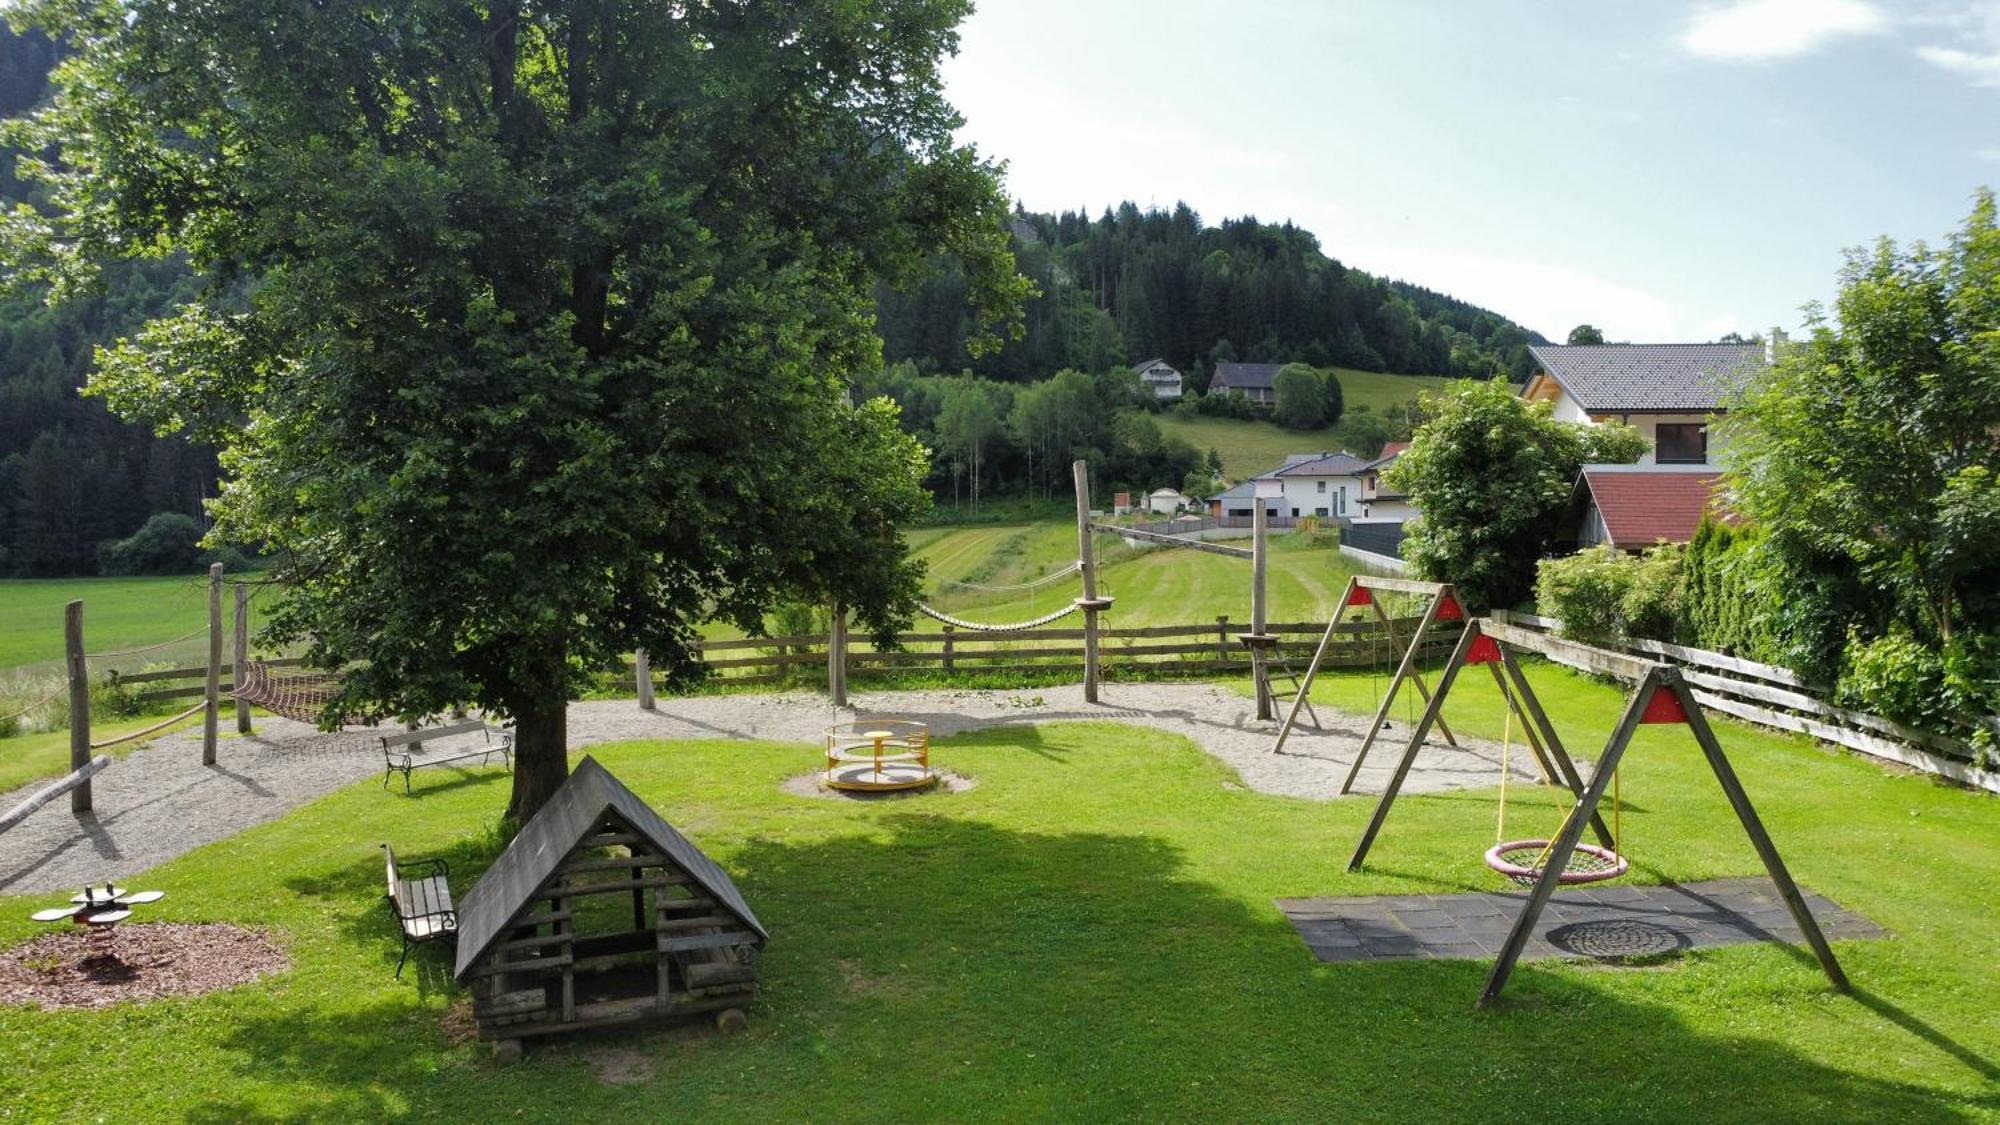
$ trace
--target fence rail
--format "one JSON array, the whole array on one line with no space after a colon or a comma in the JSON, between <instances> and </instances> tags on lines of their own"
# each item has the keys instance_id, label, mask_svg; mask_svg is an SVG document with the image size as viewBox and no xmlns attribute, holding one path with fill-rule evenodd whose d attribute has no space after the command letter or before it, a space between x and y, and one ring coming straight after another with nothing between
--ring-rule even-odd
<instances>
[{"instance_id":1,"label":"fence rail","mask_svg":"<svg viewBox=\"0 0 2000 1125\"><path fill-rule=\"evenodd\" d=\"M1566 643L1581 649L1638 654L1678 666L1698 702L1711 709L1765 727L1808 736L1985 790L2000 793L2000 773L1985 763L1979 748L1946 734L1914 728L1883 717L1838 706L1823 698L1826 689L1808 682L1788 669L1708 650L1643 639L1630 639L1606 646ZM1491 616L1501 623L1542 633L1558 632L1559 620L1496 609ZM1591 671L1590 662L1570 659L1552 651L1549 658Z\"/></svg>"},{"instance_id":2,"label":"fence rail","mask_svg":"<svg viewBox=\"0 0 2000 1125\"><path fill-rule=\"evenodd\" d=\"M948 674L1019 672L1053 673L1083 669L1085 629L1041 629L991 635L947 626L938 631L897 634L898 649L883 651L854 647L847 653L847 667L855 672L926 671ZM1248 651L1238 639L1249 624L1222 617L1209 622L1099 629L1102 666L1123 676L1248 671L1252 666ZM828 633L710 641L702 646L703 665L717 678L732 685L773 683L784 679L787 670L825 667L827 660ZM1378 621L1341 622L1324 664L1337 667L1364 667L1387 661L1402 649L1392 646ZM1326 630L1326 622L1267 623L1265 631L1280 638L1275 648L1280 655L1305 659ZM1420 619L1408 616L1391 621L1397 643L1405 643ZM1425 644L1426 655L1440 657L1449 652L1450 636L1440 631ZM625 664L625 675L638 676L637 660Z\"/></svg>"}]
</instances>

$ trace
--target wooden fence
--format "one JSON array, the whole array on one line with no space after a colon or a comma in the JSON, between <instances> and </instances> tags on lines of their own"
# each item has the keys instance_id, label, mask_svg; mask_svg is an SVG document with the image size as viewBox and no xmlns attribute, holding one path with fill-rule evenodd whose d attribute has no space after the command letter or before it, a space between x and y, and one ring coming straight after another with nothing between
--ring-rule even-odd
<instances>
[{"instance_id":1,"label":"wooden fence","mask_svg":"<svg viewBox=\"0 0 2000 1125\"><path fill-rule=\"evenodd\" d=\"M1007 633L972 632L943 625L939 631L898 634L900 650L876 651L851 646L845 662L850 673L912 672L943 675L1006 674L1074 675L1084 671L1084 628L1049 628ZM1098 629L1100 663L1109 676L1126 679L1251 671L1250 651L1237 639L1249 628L1224 616L1207 623ZM768 684L799 677L793 670L810 670L814 679L824 678L829 634L814 634L712 641L703 644L703 663L712 676L732 685ZM1401 652L1375 621L1342 622L1322 666L1341 667L1392 665ZM1301 669L1327 628L1324 622L1268 623L1265 630L1280 637L1276 651ZM1435 632L1425 646L1425 655L1439 659L1448 654L1456 632ZM1392 621L1397 642L1406 643L1419 619L1412 617ZM650 677L637 687L643 699L651 690ZM627 676L638 676L637 661L626 666Z\"/></svg>"},{"instance_id":2,"label":"wooden fence","mask_svg":"<svg viewBox=\"0 0 2000 1125\"><path fill-rule=\"evenodd\" d=\"M1678 666L1702 706L1764 727L1798 733L1988 791L2000 793L2000 772L1990 766L1977 748L1960 739L1907 726L1884 717L1840 707L1824 699L1826 689L1809 683L1789 670L1708 650L1643 639L1627 639L1604 648L1636 654ZM1498 621L1541 632L1556 632L1561 622L1547 617L1496 610L1491 616ZM1593 671L1588 661L1567 659L1553 652L1549 659Z\"/></svg>"}]
</instances>

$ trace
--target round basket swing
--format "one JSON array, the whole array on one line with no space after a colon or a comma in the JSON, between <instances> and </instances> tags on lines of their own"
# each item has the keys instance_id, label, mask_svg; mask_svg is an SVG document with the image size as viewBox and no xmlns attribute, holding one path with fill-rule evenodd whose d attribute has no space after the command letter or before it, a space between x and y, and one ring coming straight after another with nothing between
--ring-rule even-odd
<instances>
[{"instance_id":1,"label":"round basket swing","mask_svg":"<svg viewBox=\"0 0 2000 1125\"><path fill-rule=\"evenodd\" d=\"M1495 844L1483 854L1488 867L1523 886L1533 886L1542 879L1554 846L1555 838L1507 839L1505 828L1507 787L1511 770L1511 741L1514 710L1511 704L1506 710L1503 730L1501 791ZM1557 880L1562 885L1588 884L1619 878L1629 871L1629 862L1622 854L1610 848L1578 841ZM1618 775L1613 772L1613 840L1622 843L1621 803L1618 792ZM1565 827L1581 808L1581 801L1573 802L1563 821Z\"/></svg>"}]
</instances>

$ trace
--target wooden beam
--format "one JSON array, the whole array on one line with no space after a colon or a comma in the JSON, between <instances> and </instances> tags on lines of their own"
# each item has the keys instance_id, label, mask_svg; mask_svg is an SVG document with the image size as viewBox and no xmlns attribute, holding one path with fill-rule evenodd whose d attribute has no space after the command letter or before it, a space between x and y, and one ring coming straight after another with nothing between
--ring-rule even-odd
<instances>
[{"instance_id":1,"label":"wooden beam","mask_svg":"<svg viewBox=\"0 0 2000 1125\"><path fill-rule=\"evenodd\" d=\"M1438 719L1442 705L1459 673L1465 665L1472 644L1480 635L1480 623L1475 621L1464 630L1459 643L1441 673L1436 691L1426 706L1405 747L1404 753L1391 777L1349 862L1348 869L1354 871L1360 868L1420 750L1431 726Z\"/></svg>"},{"instance_id":2,"label":"wooden beam","mask_svg":"<svg viewBox=\"0 0 2000 1125\"><path fill-rule=\"evenodd\" d=\"M1451 588L1446 584L1407 579L1363 574L1355 576L1358 585L1365 588L1433 596L1437 596Z\"/></svg>"},{"instance_id":3,"label":"wooden beam","mask_svg":"<svg viewBox=\"0 0 2000 1125\"><path fill-rule=\"evenodd\" d=\"M82 766L54 782L35 792L0 816L0 832L4 832L18 824L31 814L67 791L71 793L88 786L90 778L111 764L110 756L100 756L88 761Z\"/></svg>"},{"instance_id":4,"label":"wooden beam","mask_svg":"<svg viewBox=\"0 0 2000 1125\"><path fill-rule=\"evenodd\" d=\"M1503 644L1538 653L1552 660L1588 671L1606 674L1634 683L1642 681L1655 669L1663 666L1659 662L1614 652L1551 636L1521 627L1488 619L1481 622L1481 631Z\"/></svg>"},{"instance_id":5,"label":"wooden beam","mask_svg":"<svg viewBox=\"0 0 2000 1125\"><path fill-rule=\"evenodd\" d=\"M202 760L204 766L216 765L219 737L220 677L223 642L222 588L223 584L223 566L220 562L211 564L209 571L208 611L209 617L209 641L204 694Z\"/></svg>"},{"instance_id":6,"label":"wooden beam","mask_svg":"<svg viewBox=\"0 0 2000 1125\"><path fill-rule=\"evenodd\" d=\"M1341 625L1341 619L1349 600L1357 586L1359 576L1352 576L1344 588L1326 628L1302 677L1288 713L1278 732L1272 748L1272 753L1282 753L1284 745L1308 697L1319 669L1332 640Z\"/></svg>"},{"instance_id":7,"label":"wooden beam","mask_svg":"<svg viewBox=\"0 0 2000 1125\"><path fill-rule=\"evenodd\" d=\"M1627 705L1600 756L1591 782L1553 841L1542 871L1497 957L1476 1006L1487 1007L1501 991L1568 865L1586 824L1595 814L1648 703L1657 689L1665 667L1657 665L1642 678L1638 687L1628 698Z\"/></svg>"},{"instance_id":8,"label":"wooden beam","mask_svg":"<svg viewBox=\"0 0 2000 1125\"><path fill-rule=\"evenodd\" d=\"M1228 546L1196 539L1176 536L1107 524L1092 523L1088 526L1095 530L1130 539L1183 548L1245 560L1254 560L1254 550Z\"/></svg>"},{"instance_id":9,"label":"wooden beam","mask_svg":"<svg viewBox=\"0 0 2000 1125\"><path fill-rule=\"evenodd\" d=\"M1401 683L1411 675L1422 646L1414 641L1405 650L1388 688L1372 719L1369 729L1341 786L1340 796L1349 793L1376 738L1387 720L1390 709ZM1412 638L1426 638L1435 621L1446 596L1451 596L1449 586L1437 587L1432 584L1418 584L1425 586L1432 596ZM1441 678L1438 693L1426 701L1425 713L1432 722L1442 723L1441 707L1445 681ZM1463 638L1454 659L1467 650ZM1470 636L1473 631L1468 623L1461 636ZM1357 575L1355 581L1360 585L1365 577Z\"/></svg>"}]
</instances>

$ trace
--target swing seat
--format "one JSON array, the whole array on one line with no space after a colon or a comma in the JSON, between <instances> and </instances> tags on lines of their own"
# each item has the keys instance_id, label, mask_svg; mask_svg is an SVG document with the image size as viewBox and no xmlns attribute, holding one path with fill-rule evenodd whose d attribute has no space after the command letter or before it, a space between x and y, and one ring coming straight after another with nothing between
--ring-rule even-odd
<instances>
[{"instance_id":1,"label":"swing seat","mask_svg":"<svg viewBox=\"0 0 2000 1125\"><path fill-rule=\"evenodd\" d=\"M1492 869L1524 886L1533 886L1543 874L1541 863L1553 843L1547 839L1524 839L1499 843L1485 853L1485 862ZM1560 873L1557 880L1564 885L1587 884L1619 878L1629 871L1629 862L1614 850L1580 841L1575 847L1565 870Z\"/></svg>"}]
</instances>

